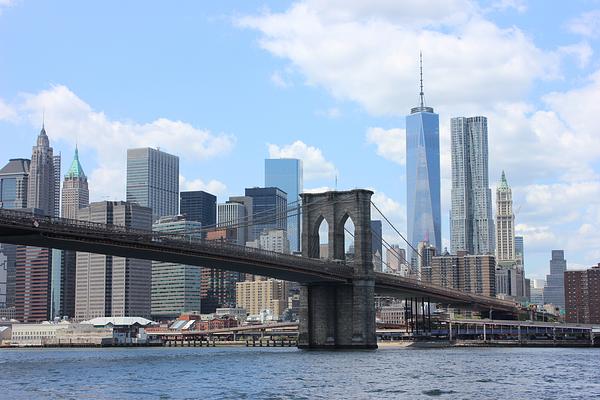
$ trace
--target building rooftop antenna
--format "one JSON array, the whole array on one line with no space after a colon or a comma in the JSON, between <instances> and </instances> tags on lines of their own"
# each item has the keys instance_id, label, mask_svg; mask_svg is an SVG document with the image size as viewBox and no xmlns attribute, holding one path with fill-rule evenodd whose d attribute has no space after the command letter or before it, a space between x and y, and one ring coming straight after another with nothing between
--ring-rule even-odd
<instances>
[{"instance_id":1,"label":"building rooftop antenna","mask_svg":"<svg viewBox=\"0 0 600 400\"><path fill-rule=\"evenodd\" d=\"M420 107L423 108L424 106L424 99L423 80L423 69L422 56L422 52L420 52Z\"/></svg>"}]
</instances>

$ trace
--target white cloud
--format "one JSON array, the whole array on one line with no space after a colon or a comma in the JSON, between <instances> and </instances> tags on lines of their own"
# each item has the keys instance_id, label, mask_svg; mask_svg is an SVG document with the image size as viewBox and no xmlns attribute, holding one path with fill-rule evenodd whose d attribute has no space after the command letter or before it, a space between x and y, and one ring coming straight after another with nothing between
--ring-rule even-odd
<instances>
[{"instance_id":1,"label":"white cloud","mask_svg":"<svg viewBox=\"0 0 600 400\"><path fill-rule=\"evenodd\" d=\"M225 184L217 180L211 180L206 182L201 179L197 179L189 180L184 177L180 175L179 182L181 192L182 191L195 191L200 190L208 192L215 195L223 195L227 193L227 188Z\"/></svg>"},{"instance_id":2,"label":"white cloud","mask_svg":"<svg viewBox=\"0 0 600 400\"><path fill-rule=\"evenodd\" d=\"M327 186L321 186L323 187L318 187L305 189L304 188L303 193L321 193L336 190Z\"/></svg>"},{"instance_id":3,"label":"white cloud","mask_svg":"<svg viewBox=\"0 0 600 400\"><path fill-rule=\"evenodd\" d=\"M80 148L92 150L96 154L98 167L89 173L91 194L94 200L108 198L123 199L125 190L126 149L137 147L158 147L170 153L196 161L205 160L228 153L235 144L235 137L227 134L214 134L209 131L196 128L189 123L160 118L148 123L112 120L102 112L97 111L65 86L59 85L35 94L23 94L24 101L18 109L37 127L44 111L47 131L52 140L63 140L74 145L77 139ZM124 182L116 186L115 182Z\"/></svg>"},{"instance_id":4,"label":"white cloud","mask_svg":"<svg viewBox=\"0 0 600 400\"><path fill-rule=\"evenodd\" d=\"M589 207L597 207L600 209L600 181L589 181L587 182L559 183L549 184L535 184L526 186L521 189L525 194L526 205L527 209L523 210L534 217L539 217L554 221L562 219L566 222L571 222L580 219L589 211ZM559 214L556 210L560 210Z\"/></svg>"},{"instance_id":5,"label":"white cloud","mask_svg":"<svg viewBox=\"0 0 600 400\"><path fill-rule=\"evenodd\" d=\"M575 18L568 22L567 27L571 32L582 35L582 36L594 38L600 36L600 10L594 10L581 14L579 17Z\"/></svg>"},{"instance_id":6,"label":"white cloud","mask_svg":"<svg viewBox=\"0 0 600 400\"><path fill-rule=\"evenodd\" d=\"M525 0L499 0L492 3L491 9L501 11L505 11L509 9L513 9L520 13L527 11L527 6Z\"/></svg>"},{"instance_id":7,"label":"white cloud","mask_svg":"<svg viewBox=\"0 0 600 400\"><path fill-rule=\"evenodd\" d=\"M3 10L3 8L11 7L11 6L15 5L18 0L0 0L0 15L2 14Z\"/></svg>"},{"instance_id":8,"label":"white cloud","mask_svg":"<svg viewBox=\"0 0 600 400\"><path fill-rule=\"evenodd\" d=\"M286 88L292 85L288 82L279 71L274 71L271 75L270 79L273 84L278 87L282 88Z\"/></svg>"},{"instance_id":9,"label":"white cloud","mask_svg":"<svg viewBox=\"0 0 600 400\"><path fill-rule=\"evenodd\" d=\"M336 107L332 107L325 110L320 110L316 112L317 115L322 116L333 119L339 118L342 114L340 109Z\"/></svg>"},{"instance_id":10,"label":"white cloud","mask_svg":"<svg viewBox=\"0 0 600 400\"><path fill-rule=\"evenodd\" d=\"M491 185L493 189L502 169L506 170L512 185L516 205L523 207L517 219L530 249L541 251L544 246L567 246L576 249L575 240L585 241L581 233L589 228L580 228L591 218L600 217L596 184L599 180L598 161L600 154L598 143L597 117L600 113L600 69L581 88L548 94L538 101L524 102L533 84L540 80L562 79L561 64L569 59L581 68L588 67L592 61L593 49L587 42L566 43L556 49L541 49L519 27L501 28L488 18L496 11L513 10L525 12L528 4L521 0L498 0L485 9L470 1L406 1L378 0L369 2L336 0L328 2L305 0L296 2L282 12L267 12L237 20L240 26L261 32L259 44L268 52L287 61L292 68L305 77L306 84L324 88L336 98L356 102L373 115L404 114L418 102L418 51L423 49L426 98L440 115L440 144L443 214L447 215L450 204L450 117L484 115L488 117ZM378 155L401 165L405 163L404 136L402 129L368 128L365 141L374 145ZM589 38L600 34L600 19L593 11L568 27ZM593 251L584 249L588 260Z\"/></svg>"},{"instance_id":11,"label":"white cloud","mask_svg":"<svg viewBox=\"0 0 600 400\"><path fill-rule=\"evenodd\" d=\"M318 148L310 146L299 140L290 144L282 146L272 144L268 144L269 158L294 158L303 160L303 169L304 179L307 181L321 179L331 179L336 176L337 171L333 163L325 159L321 150Z\"/></svg>"},{"instance_id":12,"label":"white cloud","mask_svg":"<svg viewBox=\"0 0 600 400\"><path fill-rule=\"evenodd\" d=\"M523 236L525 245L527 249L526 252L535 251L545 251L557 245L557 239L549 226L533 226L526 224L517 224L515 227L515 231L516 235Z\"/></svg>"},{"instance_id":13,"label":"white cloud","mask_svg":"<svg viewBox=\"0 0 600 400\"><path fill-rule=\"evenodd\" d=\"M592 54L593 54L593 50L589 44L584 42L579 43L566 46L559 47L558 52L560 54L566 58L570 57L574 57L577 63L580 68L585 68L589 64Z\"/></svg>"},{"instance_id":14,"label":"white cloud","mask_svg":"<svg viewBox=\"0 0 600 400\"><path fill-rule=\"evenodd\" d=\"M363 2L342 0L331 2L304 1L296 3L284 12L242 18L238 22L241 26L258 30L262 33L260 45L274 55L286 59L306 77L307 83L324 87L336 97L356 101L373 114L402 114L416 103L418 90L418 50L424 49L426 94L428 99L435 99L435 104L474 104L485 105L497 101L514 101L526 92L535 79L556 77L560 61L557 54L539 49L525 34L515 27L502 29L484 18L477 6L467 1L434 2L411 1L407 2L387 1Z\"/></svg>"},{"instance_id":15,"label":"white cloud","mask_svg":"<svg viewBox=\"0 0 600 400\"><path fill-rule=\"evenodd\" d=\"M4 120L13 122L17 120L17 113L15 109L10 105L6 103L3 99L0 99L0 121Z\"/></svg>"},{"instance_id":16,"label":"white cloud","mask_svg":"<svg viewBox=\"0 0 600 400\"><path fill-rule=\"evenodd\" d=\"M406 238L406 210L404 205L391 198L381 191L370 188L374 193L371 199L372 201L379 209L402 234ZM371 211L371 220L382 220L382 229L383 239L390 244L398 244L403 248L407 247L406 243L382 216L376 208L372 206ZM384 254L385 252L385 245L384 247Z\"/></svg>"},{"instance_id":17,"label":"white cloud","mask_svg":"<svg viewBox=\"0 0 600 400\"><path fill-rule=\"evenodd\" d=\"M406 150L405 146L406 140L406 134L405 129L393 128L395 129L386 129L378 127L371 127L367 129L366 138L368 143L375 144L377 149L377 154L388 160L392 161L403 166L406 161Z\"/></svg>"}]
</instances>

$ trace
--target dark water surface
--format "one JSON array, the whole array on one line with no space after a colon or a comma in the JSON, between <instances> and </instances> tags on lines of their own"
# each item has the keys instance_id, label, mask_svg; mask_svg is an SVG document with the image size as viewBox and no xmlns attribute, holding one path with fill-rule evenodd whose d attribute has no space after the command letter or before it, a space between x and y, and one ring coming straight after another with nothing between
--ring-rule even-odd
<instances>
[{"instance_id":1,"label":"dark water surface","mask_svg":"<svg viewBox=\"0 0 600 400\"><path fill-rule=\"evenodd\" d=\"M375 351L315 352L284 348L116 348L112 349L18 349L0 350L0 399L68 399L72 398L103 399L370 399L586 399L600 398L600 349L465 348L461 349L382 349Z\"/></svg>"}]
</instances>

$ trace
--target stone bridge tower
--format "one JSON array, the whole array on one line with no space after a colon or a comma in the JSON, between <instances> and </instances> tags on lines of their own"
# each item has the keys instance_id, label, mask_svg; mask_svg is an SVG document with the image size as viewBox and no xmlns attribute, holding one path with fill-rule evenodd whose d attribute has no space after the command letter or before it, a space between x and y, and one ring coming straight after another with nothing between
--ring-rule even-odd
<instances>
[{"instance_id":1,"label":"stone bridge tower","mask_svg":"<svg viewBox=\"0 0 600 400\"><path fill-rule=\"evenodd\" d=\"M316 194L302 193L302 252L304 257L320 258L319 228L323 220L327 221L329 229L328 236L328 257L337 260L345 260L344 225L349 217L355 225L354 240L355 257L347 263L354 268L354 274L351 282L343 284L321 283L304 285L301 289L301 297L298 347L303 348L376 348L375 310L374 303L374 269L372 261L371 212L371 191L362 189L348 191L320 193Z\"/></svg>"}]
</instances>

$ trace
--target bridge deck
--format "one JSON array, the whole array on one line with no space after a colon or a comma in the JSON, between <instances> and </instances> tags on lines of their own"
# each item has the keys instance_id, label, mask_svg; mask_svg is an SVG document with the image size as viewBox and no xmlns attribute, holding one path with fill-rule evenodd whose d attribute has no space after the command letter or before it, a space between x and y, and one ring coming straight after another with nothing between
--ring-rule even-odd
<instances>
[{"instance_id":1,"label":"bridge deck","mask_svg":"<svg viewBox=\"0 0 600 400\"><path fill-rule=\"evenodd\" d=\"M104 254L116 256L172 262L260 275L302 283L351 283L355 271L350 264L295 256L240 246L218 241L206 241L192 235L181 235L132 229L119 226L60 218L35 216L22 211L0 209L0 243L16 244ZM518 312L515 303L424 283L418 280L382 273L375 273L375 291L383 295L428 297L431 301L457 306L468 306L474 308Z\"/></svg>"}]
</instances>

